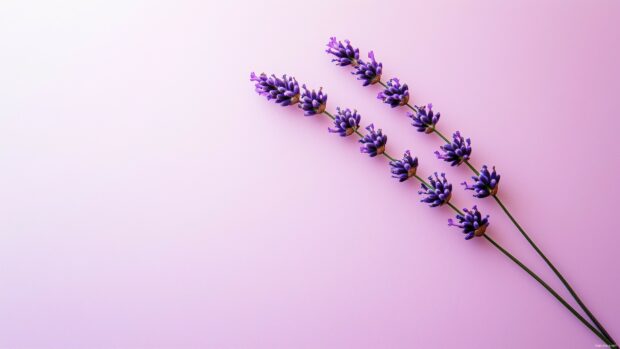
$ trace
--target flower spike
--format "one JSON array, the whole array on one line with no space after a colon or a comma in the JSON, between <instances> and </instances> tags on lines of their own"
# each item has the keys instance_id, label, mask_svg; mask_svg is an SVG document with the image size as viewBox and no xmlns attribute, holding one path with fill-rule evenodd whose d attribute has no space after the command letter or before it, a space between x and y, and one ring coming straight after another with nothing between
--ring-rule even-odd
<instances>
[{"instance_id":1,"label":"flower spike","mask_svg":"<svg viewBox=\"0 0 620 349\"><path fill-rule=\"evenodd\" d=\"M382 63L378 63L375 59L373 51L368 52L368 57L370 58L370 62L367 63L360 60L360 64L356 66L356 70L351 74L358 75L357 79L363 81L363 86L367 86L379 82L381 77L382 71Z\"/></svg>"},{"instance_id":2,"label":"flower spike","mask_svg":"<svg viewBox=\"0 0 620 349\"><path fill-rule=\"evenodd\" d=\"M408 103L409 97L409 93L407 84L401 85L398 78L393 78L388 80L386 84L387 86L384 90L378 94L377 98L388 104L393 108L399 106L403 106Z\"/></svg>"},{"instance_id":3,"label":"flower spike","mask_svg":"<svg viewBox=\"0 0 620 349\"><path fill-rule=\"evenodd\" d=\"M493 196L497 194L499 181L501 176L496 173L495 167L492 167L492 172L489 171L487 166L485 164L480 171L480 175L471 177L475 182L470 186L465 182L461 183L465 188L466 190L470 190L474 191L474 197L480 198L484 198L493 195Z\"/></svg>"},{"instance_id":4,"label":"flower spike","mask_svg":"<svg viewBox=\"0 0 620 349\"><path fill-rule=\"evenodd\" d=\"M416 106L416 112L407 114L412 120L412 126L416 127L417 131L427 133L427 134L433 132L435 126L438 122L440 117L440 113L434 113L432 109L432 104L429 103L427 106ZM428 110L426 109L428 106Z\"/></svg>"},{"instance_id":5,"label":"flower spike","mask_svg":"<svg viewBox=\"0 0 620 349\"><path fill-rule=\"evenodd\" d=\"M358 141L363 144L360 148L361 153L368 153L371 158L384 153L387 140L387 136L383 135L381 128L375 131L373 123L365 128L370 132L364 136Z\"/></svg>"},{"instance_id":6,"label":"flower spike","mask_svg":"<svg viewBox=\"0 0 620 349\"><path fill-rule=\"evenodd\" d=\"M255 90L259 95L264 96L269 100L274 99L277 104L281 104L281 106L288 106L297 103L299 100L300 94L299 85L295 78L284 75L280 79L273 75L269 78L265 73L261 73L258 77L253 71L250 76L250 81L256 82L255 86Z\"/></svg>"},{"instance_id":7,"label":"flower spike","mask_svg":"<svg viewBox=\"0 0 620 349\"><path fill-rule=\"evenodd\" d=\"M405 181L416 174L416 172L418 165L418 161L417 157L412 158L409 149L404 154L402 160L396 160L390 162L392 177L397 179L401 182Z\"/></svg>"},{"instance_id":8,"label":"flower spike","mask_svg":"<svg viewBox=\"0 0 620 349\"><path fill-rule=\"evenodd\" d=\"M321 87L318 91L312 90L307 90L305 83L302 87L304 91L301 96L299 105L298 105L300 109L304 110L304 115L309 116L323 113L326 107L327 95L323 93Z\"/></svg>"},{"instance_id":9,"label":"flower spike","mask_svg":"<svg viewBox=\"0 0 620 349\"><path fill-rule=\"evenodd\" d=\"M344 45L341 41L337 41L336 37L331 37L327 45L328 48L326 52L335 56L335 58L331 60L340 66L344 66L351 65L355 68L359 63L359 49L352 47L349 40L344 40L345 44Z\"/></svg>"},{"instance_id":10,"label":"flower spike","mask_svg":"<svg viewBox=\"0 0 620 349\"><path fill-rule=\"evenodd\" d=\"M464 161L469 160L472 150L471 146L471 142L469 138L465 139L462 137L459 131L458 131L453 134L453 142L440 147L444 154L440 154L437 150L435 153L438 159L441 159L447 162L451 163L451 166L457 166L463 163Z\"/></svg>"},{"instance_id":11,"label":"flower spike","mask_svg":"<svg viewBox=\"0 0 620 349\"><path fill-rule=\"evenodd\" d=\"M472 210L468 210L467 208L463 208L464 214L457 214L456 218L458 221L458 225L451 219L448 220L448 226L455 226L461 229L464 235L465 233L465 239L468 240L472 239L475 236L483 236L489 224L489 215L482 217L481 213L478 211L477 206L473 206Z\"/></svg>"},{"instance_id":12,"label":"flower spike","mask_svg":"<svg viewBox=\"0 0 620 349\"><path fill-rule=\"evenodd\" d=\"M350 135L356 131L359 127L361 117L356 110L351 111L349 108L342 110L337 106L337 112L335 117L333 121L335 128L328 128L328 131L332 133L339 133L340 137L345 137Z\"/></svg>"},{"instance_id":13,"label":"flower spike","mask_svg":"<svg viewBox=\"0 0 620 349\"><path fill-rule=\"evenodd\" d=\"M437 207L449 202L450 198L451 198L452 184L448 183L444 173L441 173L441 180L438 175L436 171L434 174L435 177L429 176L428 178L430 182L430 187L427 187L423 182L421 185L422 190L418 192L421 195L425 195L421 202L427 203L432 207Z\"/></svg>"}]
</instances>

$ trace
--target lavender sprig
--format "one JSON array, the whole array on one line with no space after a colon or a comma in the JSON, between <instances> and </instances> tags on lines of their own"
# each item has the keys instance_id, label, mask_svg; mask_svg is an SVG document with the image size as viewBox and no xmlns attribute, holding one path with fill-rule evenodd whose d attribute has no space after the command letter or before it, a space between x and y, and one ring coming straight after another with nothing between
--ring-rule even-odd
<instances>
[{"instance_id":1,"label":"lavender sprig","mask_svg":"<svg viewBox=\"0 0 620 349\"><path fill-rule=\"evenodd\" d=\"M590 329L607 344L617 347L617 344L596 318L582 301L563 276L539 248L520 225L501 201L498 196L492 195L495 200L518 230L531 246L545 262L558 278L597 328L595 329L586 321L569 305L542 281L538 279L526 267L519 263L508 253L491 239L487 237L488 240L507 256L509 257L544 286L581 321L584 325ZM394 107L401 105L405 105L413 111L417 113L418 109L408 103L408 91L406 101L395 99L389 99L390 95L383 92L379 94L378 98ZM416 126L420 132L430 133L434 133L448 144L452 143L441 132L434 127L425 127L421 124ZM455 163L451 161L453 166L457 165L463 162L478 176L480 175L476 168L471 165L467 159L463 159ZM387 89L392 88L380 81L378 82Z\"/></svg>"}]
</instances>

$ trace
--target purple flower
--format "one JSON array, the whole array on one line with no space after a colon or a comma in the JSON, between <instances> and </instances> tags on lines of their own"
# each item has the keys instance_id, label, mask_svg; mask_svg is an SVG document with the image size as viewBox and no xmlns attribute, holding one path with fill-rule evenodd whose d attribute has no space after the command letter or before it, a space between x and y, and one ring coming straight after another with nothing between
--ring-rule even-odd
<instances>
[{"instance_id":1,"label":"purple flower","mask_svg":"<svg viewBox=\"0 0 620 349\"><path fill-rule=\"evenodd\" d=\"M301 96L299 106L304 112L304 116L309 116L323 113L326 107L327 95L322 92L322 88L319 89L318 92L314 90L307 90L305 83L302 87L304 91Z\"/></svg>"},{"instance_id":2,"label":"purple flower","mask_svg":"<svg viewBox=\"0 0 620 349\"><path fill-rule=\"evenodd\" d=\"M400 183L404 181L415 175L418 165L418 161L417 157L412 158L408 149L404 154L402 160L398 160L392 161L390 163L392 175L393 178L398 178Z\"/></svg>"},{"instance_id":3,"label":"purple flower","mask_svg":"<svg viewBox=\"0 0 620 349\"><path fill-rule=\"evenodd\" d=\"M473 186L469 186L466 181L461 184L464 185L466 190L474 190L474 197L480 198L484 198L490 195L496 195L498 190L498 184L500 180L500 175L496 173L494 166L490 173L486 165L484 165L481 170L479 176L474 176L470 177L474 180Z\"/></svg>"},{"instance_id":4,"label":"purple flower","mask_svg":"<svg viewBox=\"0 0 620 349\"><path fill-rule=\"evenodd\" d=\"M428 177L430 183L430 187L427 187L423 182L421 185L422 190L417 193L427 196L420 201L428 204L432 207L440 206L448 202L451 198L452 184L448 183L445 176L445 172L441 174L441 180L438 175L436 171L434 174L435 178L431 176Z\"/></svg>"},{"instance_id":5,"label":"purple flower","mask_svg":"<svg viewBox=\"0 0 620 349\"><path fill-rule=\"evenodd\" d=\"M358 75L357 79L363 81L363 86L365 86L379 82L381 77L382 71L382 63L377 63L374 56L374 53L371 51L367 54L371 61L367 63L362 61L360 63L355 69L357 69L351 74Z\"/></svg>"},{"instance_id":6,"label":"purple flower","mask_svg":"<svg viewBox=\"0 0 620 349\"><path fill-rule=\"evenodd\" d=\"M456 215L456 219L458 220L459 224L455 224L453 220L451 219L448 220L448 226L455 226L461 229L464 234L466 234L465 239L467 240L471 239L475 236L482 236L485 232L489 224L488 217L489 219L489 215L487 215L483 218L481 214L478 210L474 205L471 211L465 208L462 210L466 213Z\"/></svg>"},{"instance_id":7,"label":"purple flower","mask_svg":"<svg viewBox=\"0 0 620 349\"><path fill-rule=\"evenodd\" d=\"M440 113L434 113L432 110L432 104L428 104L428 112L425 106L416 106L417 111L413 114L414 113L408 113L408 115L412 120L412 125L417 128L417 131L422 132L429 133L433 132L435 126L439 120L440 116Z\"/></svg>"},{"instance_id":8,"label":"purple flower","mask_svg":"<svg viewBox=\"0 0 620 349\"><path fill-rule=\"evenodd\" d=\"M464 161L468 160L470 157L472 149L471 148L471 142L469 138L465 140L461 135L459 131L458 131L453 134L453 142L449 144L440 147L444 154L440 154L437 150L435 153L438 159L442 159L447 162L451 163L451 166L458 166Z\"/></svg>"},{"instance_id":9,"label":"purple flower","mask_svg":"<svg viewBox=\"0 0 620 349\"><path fill-rule=\"evenodd\" d=\"M402 106L408 103L409 97L408 86L405 84L401 85L398 78L393 78L387 81L387 86L383 91L378 94L377 98L388 104L393 108L398 106Z\"/></svg>"},{"instance_id":10,"label":"purple flower","mask_svg":"<svg viewBox=\"0 0 620 349\"><path fill-rule=\"evenodd\" d=\"M294 104L299 101L300 92L298 83L295 78L289 77L283 75L281 79L273 75L269 77L262 72L258 77L253 71L250 76L251 81L256 81L255 90L259 95L264 96L269 100L274 99L276 103L286 106Z\"/></svg>"},{"instance_id":11,"label":"purple flower","mask_svg":"<svg viewBox=\"0 0 620 349\"><path fill-rule=\"evenodd\" d=\"M332 62L336 62L337 65L342 66L352 65L354 67L358 65L359 57L359 49L352 47L349 40L344 40L345 44L344 45L341 41L337 41L336 37L331 37L327 45L328 48L326 52L335 56L336 58L332 59Z\"/></svg>"},{"instance_id":12,"label":"purple flower","mask_svg":"<svg viewBox=\"0 0 620 349\"><path fill-rule=\"evenodd\" d=\"M387 136L383 135L381 128L375 131L373 123L365 128L370 132L364 136L358 141L363 144L360 148L361 153L368 153L370 157L374 157L378 155L383 154L387 140Z\"/></svg>"},{"instance_id":13,"label":"purple flower","mask_svg":"<svg viewBox=\"0 0 620 349\"><path fill-rule=\"evenodd\" d=\"M328 131L332 133L339 133L341 137L349 136L359 128L360 120L360 116L355 109L353 112L349 108L342 110L337 106L337 112L334 120L333 121L335 128L328 128Z\"/></svg>"}]
</instances>

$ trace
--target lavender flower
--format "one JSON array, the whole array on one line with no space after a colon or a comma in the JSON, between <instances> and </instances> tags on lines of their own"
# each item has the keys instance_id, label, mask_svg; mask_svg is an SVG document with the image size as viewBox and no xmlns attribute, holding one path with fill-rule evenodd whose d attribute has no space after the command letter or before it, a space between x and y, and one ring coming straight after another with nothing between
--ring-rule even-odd
<instances>
[{"instance_id":1,"label":"lavender flower","mask_svg":"<svg viewBox=\"0 0 620 349\"><path fill-rule=\"evenodd\" d=\"M465 188L467 190L474 190L474 197L484 198L490 195L496 195L498 190L498 184L500 179L500 175L495 172L495 167L492 168L492 172L489 171L486 165L484 165L481 170L479 176L474 176L470 177L474 180L473 186L469 186L466 182L461 183Z\"/></svg>"},{"instance_id":2,"label":"lavender flower","mask_svg":"<svg viewBox=\"0 0 620 349\"><path fill-rule=\"evenodd\" d=\"M461 135L459 131L458 131L453 134L453 142L449 144L440 147L444 154L440 154L437 150L435 153L438 159L442 159L447 162L451 163L451 166L458 166L464 161L468 160L470 157L472 149L471 148L471 142L469 138L465 140Z\"/></svg>"},{"instance_id":3,"label":"lavender flower","mask_svg":"<svg viewBox=\"0 0 620 349\"><path fill-rule=\"evenodd\" d=\"M365 128L370 132L363 136L359 141L363 146L359 148L362 153L368 153L370 157L374 157L378 155L383 154L387 140L387 136L383 135L381 128L375 131L373 123Z\"/></svg>"},{"instance_id":4,"label":"lavender flower","mask_svg":"<svg viewBox=\"0 0 620 349\"><path fill-rule=\"evenodd\" d=\"M388 80L386 84L387 86L384 91L380 92L377 97L385 103L390 105L393 108L398 106L402 106L408 103L409 97L409 93L407 84L401 85L398 78L393 78Z\"/></svg>"},{"instance_id":5,"label":"lavender flower","mask_svg":"<svg viewBox=\"0 0 620 349\"><path fill-rule=\"evenodd\" d=\"M326 52L335 56L336 58L332 59L332 62L336 62L337 65L342 66L352 65L354 67L358 66L359 56L359 49L352 47L349 40L344 40L345 44L344 45L341 41L337 41L336 37L331 37L327 45L328 48Z\"/></svg>"},{"instance_id":6,"label":"lavender flower","mask_svg":"<svg viewBox=\"0 0 620 349\"><path fill-rule=\"evenodd\" d=\"M287 75L283 75L281 79L273 75L269 77L262 72L258 77L253 71L250 76L250 80L256 82L255 86L255 90L259 95L264 96L269 100L274 99L276 103L286 106L294 104L299 101L300 92L298 83L295 78L287 77Z\"/></svg>"},{"instance_id":7,"label":"lavender flower","mask_svg":"<svg viewBox=\"0 0 620 349\"><path fill-rule=\"evenodd\" d=\"M318 91L312 90L307 90L305 83L302 87L304 91L301 96L300 102L298 106L303 110L305 116L309 116L322 113L325 111L327 98L327 94L323 94L321 87Z\"/></svg>"},{"instance_id":8,"label":"lavender flower","mask_svg":"<svg viewBox=\"0 0 620 349\"><path fill-rule=\"evenodd\" d=\"M404 181L415 175L418 165L418 161L417 157L412 158L408 149L404 154L402 160L398 160L392 161L390 163L392 175L393 178L398 178L400 183Z\"/></svg>"},{"instance_id":9,"label":"lavender flower","mask_svg":"<svg viewBox=\"0 0 620 349\"><path fill-rule=\"evenodd\" d=\"M355 109L353 112L349 108L342 110L337 106L337 112L334 120L333 120L335 128L336 129L328 128L328 131L332 133L339 133L341 137L349 136L359 128L360 116Z\"/></svg>"},{"instance_id":10,"label":"lavender flower","mask_svg":"<svg viewBox=\"0 0 620 349\"><path fill-rule=\"evenodd\" d=\"M409 112L408 115L412 120L412 125L417 128L417 131L422 132L429 133L433 132L435 126L439 120L440 116L440 113L434 113L432 110L432 104L428 103L428 112L425 106L416 106L417 110L415 114Z\"/></svg>"},{"instance_id":11,"label":"lavender flower","mask_svg":"<svg viewBox=\"0 0 620 349\"><path fill-rule=\"evenodd\" d=\"M418 192L421 195L425 195L427 196L420 201L428 204L432 207L437 207L449 202L450 198L451 198L452 184L448 183L445 176L445 172L441 174L441 180L438 175L436 171L434 174L435 178L431 176L428 177L431 187L427 187L425 184L421 183L422 190Z\"/></svg>"},{"instance_id":12,"label":"lavender flower","mask_svg":"<svg viewBox=\"0 0 620 349\"><path fill-rule=\"evenodd\" d=\"M465 239L467 240L471 239L475 236L482 236L485 232L489 224L488 217L489 219L489 215L487 215L483 218L480 212L478 211L477 206L473 206L471 211L465 208L462 210L466 213L456 215L456 219L458 220L459 224L455 224L453 220L451 219L448 220L448 226L455 226L461 228L463 233L466 234Z\"/></svg>"},{"instance_id":13,"label":"lavender flower","mask_svg":"<svg viewBox=\"0 0 620 349\"><path fill-rule=\"evenodd\" d=\"M359 65L357 65L356 70L351 74L358 75L357 79L364 81L362 86L365 86L379 82L381 77L382 71L382 63L377 63L375 59L373 51L371 51L367 54L371 61L368 63L361 61Z\"/></svg>"}]
</instances>

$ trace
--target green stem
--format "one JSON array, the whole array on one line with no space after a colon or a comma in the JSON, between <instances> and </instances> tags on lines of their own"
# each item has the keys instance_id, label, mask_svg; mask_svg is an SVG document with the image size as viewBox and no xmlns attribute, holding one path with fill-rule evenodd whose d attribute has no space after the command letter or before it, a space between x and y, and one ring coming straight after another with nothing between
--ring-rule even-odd
<instances>
[{"instance_id":1,"label":"green stem","mask_svg":"<svg viewBox=\"0 0 620 349\"><path fill-rule=\"evenodd\" d=\"M590 311L563 276L550 260L546 256L539 248L515 219L496 194L492 196L505 213L532 247L545 262L558 278L591 320L606 338L616 347L618 347L614 340Z\"/></svg>"},{"instance_id":2,"label":"green stem","mask_svg":"<svg viewBox=\"0 0 620 349\"><path fill-rule=\"evenodd\" d=\"M519 260L507 251L485 233L484 238L515 263L537 281L550 293L579 320L605 343L611 347L617 346L610 340L605 336L598 331L588 322L571 306L556 292L536 274L528 268Z\"/></svg>"},{"instance_id":3,"label":"green stem","mask_svg":"<svg viewBox=\"0 0 620 349\"><path fill-rule=\"evenodd\" d=\"M474 167L471 164L468 160L465 160L464 162L470 169L470 170L476 174L476 176L479 176L480 174L478 170Z\"/></svg>"}]
</instances>

